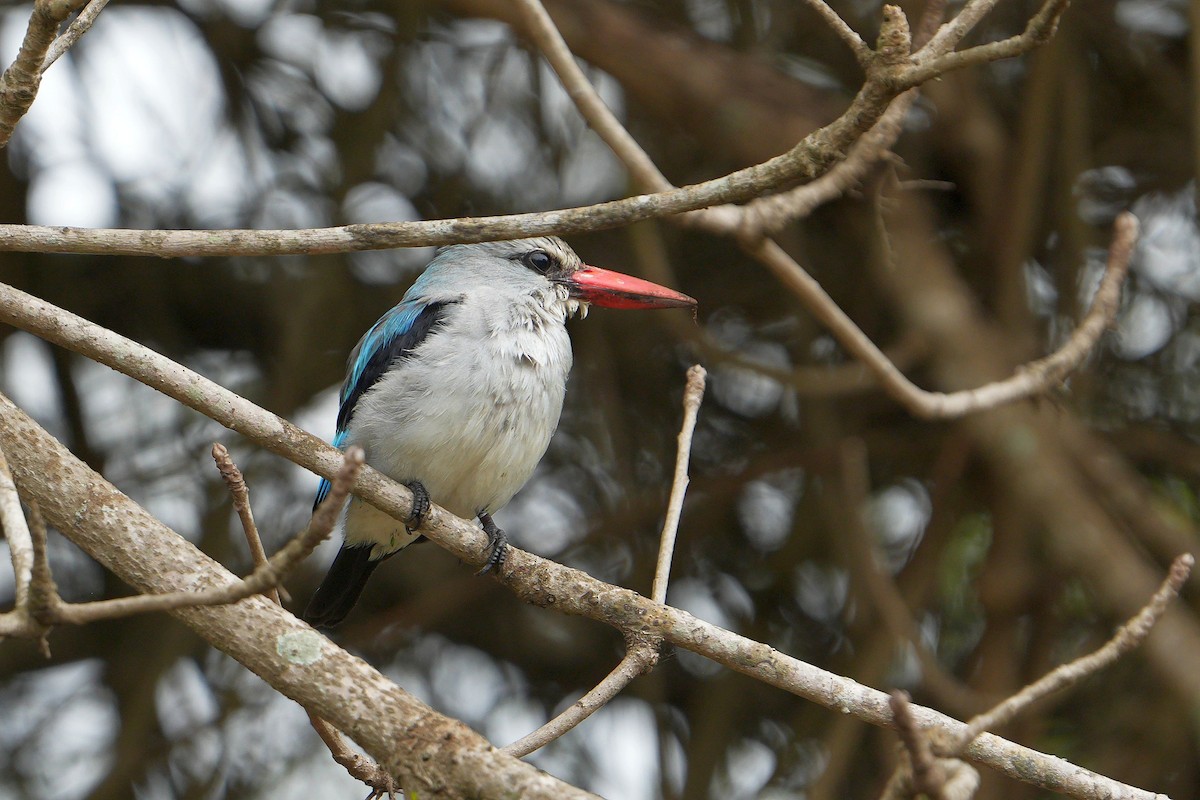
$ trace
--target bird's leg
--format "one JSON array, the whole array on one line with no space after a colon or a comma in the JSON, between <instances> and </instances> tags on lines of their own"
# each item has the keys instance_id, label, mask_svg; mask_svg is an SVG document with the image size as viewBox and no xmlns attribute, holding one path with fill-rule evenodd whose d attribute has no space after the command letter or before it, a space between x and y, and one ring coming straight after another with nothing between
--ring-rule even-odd
<instances>
[{"instance_id":1,"label":"bird's leg","mask_svg":"<svg viewBox=\"0 0 1200 800\"><path fill-rule=\"evenodd\" d=\"M423 525L429 513L431 503L428 491L418 479L404 485L411 491L413 496L411 512L405 522L407 532L412 533Z\"/></svg>"},{"instance_id":2,"label":"bird's leg","mask_svg":"<svg viewBox=\"0 0 1200 800\"><path fill-rule=\"evenodd\" d=\"M478 517L488 538L488 557L483 566L476 574L482 575L502 565L505 559L508 542L506 533L496 525L489 514L485 512L479 512Z\"/></svg>"}]
</instances>

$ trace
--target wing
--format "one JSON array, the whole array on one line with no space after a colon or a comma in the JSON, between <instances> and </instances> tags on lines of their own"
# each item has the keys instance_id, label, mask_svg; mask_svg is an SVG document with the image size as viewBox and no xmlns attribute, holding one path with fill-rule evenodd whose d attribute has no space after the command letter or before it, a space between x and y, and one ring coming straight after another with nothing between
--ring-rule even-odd
<instances>
[{"instance_id":1,"label":"wing","mask_svg":"<svg viewBox=\"0 0 1200 800\"><path fill-rule=\"evenodd\" d=\"M446 309L452 302L426 302L411 300L397 305L377 321L358 343L349 358L349 371L341 391L341 402L337 422L337 431L332 444L340 449L344 446L348 435L348 428L358 401L386 372L397 361L409 357L420 343L428 336L445 317ZM328 479L322 479L314 503L314 510L327 495L331 487Z\"/></svg>"}]
</instances>

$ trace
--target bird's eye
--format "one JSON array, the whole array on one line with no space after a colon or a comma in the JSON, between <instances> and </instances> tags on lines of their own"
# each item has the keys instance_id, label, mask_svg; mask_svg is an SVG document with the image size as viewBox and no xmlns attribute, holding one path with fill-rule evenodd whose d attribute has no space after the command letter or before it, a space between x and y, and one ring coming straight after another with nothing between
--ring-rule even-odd
<instances>
[{"instance_id":1,"label":"bird's eye","mask_svg":"<svg viewBox=\"0 0 1200 800\"><path fill-rule=\"evenodd\" d=\"M522 259L525 266L541 274L546 274L555 264L554 259L544 251L540 250L534 250L524 255Z\"/></svg>"}]
</instances>

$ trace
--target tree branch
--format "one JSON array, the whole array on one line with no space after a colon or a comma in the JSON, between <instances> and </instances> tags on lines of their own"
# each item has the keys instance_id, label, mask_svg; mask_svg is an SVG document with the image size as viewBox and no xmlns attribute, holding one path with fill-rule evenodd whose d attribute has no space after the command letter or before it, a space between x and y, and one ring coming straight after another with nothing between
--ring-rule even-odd
<instances>
[{"instance_id":1,"label":"tree branch","mask_svg":"<svg viewBox=\"0 0 1200 800\"><path fill-rule=\"evenodd\" d=\"M829 26L849 48L860 65L865 69L871 61L873 53L860 36L823 0L805 0L809 7L816 11Z\"/></svg>"},{"instance_id":2,"label":"tree branch","mask_svg":"<svg viewBox=\"0 0 1200 800\"><path fill-rule=\"evenodd\" d=\"M40 67L40 71L44 72L48 68L80 39L92 26L102 10L107 6L109 0L90 0L73 21L68 25L67 29L52 42Z\"/></svg>"},{"instance_id":3,"label":"tree branch","mask_svg":"<svg viewBox=\"0 0 1200 800\"><path fill-rule=\"evenodd\" d=\"M30 601L30 614L43 626L66 624L80 625L106 619L113 619L137 614L235 603L257 594L272 592L285 575L297 564L308 556L316 546L330 535L355 479L364 462L361 447L346 450L343 466L334 477L331 492L314 513L309 525L270 559L265 559L244 579L227 585L195 591L189 589L159 594L145 594L84 603L66 603L59 596L45 557L45 531L33 538L35 556Z\"/></svg>"},{"instance_id":4,"label":"tree branch","mask_svg":"<svg viewBox=\"0 0 1200 800\"><path fill-rule=\"evenodd\" d=\"M950 36L935 48L932 41L923 58L921 53L917 54L917 64L909 69L903 79L910 86L916 86L951 71L971 66L975 66L1021 55L1046 42L1055 33L1059 20L1069 5L1070 0L1046 0L1037 13L1030 20L1022 33L1004 40L976 46L963 51L947 52L941 55L936 51L950 42Z\"/></svg>"},{"instance_id":5,"label":"tree branch","mask_svg":"<svg viewBox=\"0 0 1200 800\"><path fill-rule=\"evenodd\" d=\"M1091 312L1067 344L1051 357L1027 365L1008 380L949 395L925 391L911 382L829 296L776 242L761 237L838 195L860 178L893 143L916 94L911 90L895 101L850 148L848 158L824 173L819 180L782 195L755 199L746 207L722 206L692 213L678 220L714 232L737 235L746 251L764 263L786 285L856 358L877 375L884 389L916 415L925 418L952 418L1037 394L1057 383L1086 357L1116 313L1119 294L1137 232L1136 219L1126 213L1117 220L1108 270ZM648 156L614 116L580 70L562 38L538 0L520 0L532 36L541 47L582 115L641 182L659 190L669 185ZM912 40L904 14L897 6L884 6L881 30L864 88L856 102L873 86L885 86L897 72L908 69ZM1031 41L1051 30L1066 6L1065 0L1048 0L1027 28ZM928 7L918 24L918 42L926 37L944 10L937 2ZM982 15L986 11L977 3L970 13ZM976 23L969 18L961 36Z\"/></svg>"},{"instance_id":6,"label":"tree branch","mask_svg":"<svg viewBox=\"0 0 1200 800\"><path fill-rule=\"evenodd\" d=\"M367 784L372 790L371 798L385 796L395 798L396 788L392 775L369 758L356 753L344 740L341 733L330 723L306 709L311 725L329 751L336 763L344 767L351 776ZM270 568L250 507L248 487L242 474L224 445L217 443L212 447L212 455L218 469L230 492L235 510L238 514L256 570ZM265 593L276 605L283 607L279 591L275 588ZM339 512L344 502L345 480L342 486L331 489L331 493L341 490L343 498L336 505Z\"/></svg>"},{"instance_id":7,"label":"tree branch","mask_svg":"<svg viewBox=\"0 0 1200 800\"><path fill-rule=\"evenodd\" d=\"M8 543L14 576L15 592L14 610L0 614L0 640L6 637L31 638L42 638L47 630L30 614L30 590L35 562L35 550L29 527L21 507L20 497L2 448L0 448L0 529Z\"/></svg>"},{"instance_id":8,"label":"tree branch","mask_svg":"<svg viewBox=\"0 0 1200 800\"><path fill-rule=\"evenodd\" d=\"M1002 726L1034 702L1056 691L1070 686L1112 664L1122 656L1140 645L1148 635L1171 601L1179 594L1191 573L1196 558L1186 552L1176 558L1161 586L1145 607L1121 627L1107 643L1094 652L1058 667L988 711L971 719L948 752L956 752L984 731Z\"/></svg>"},{"instance_id":9,"label":"tree branch","mask_svg":"<svg viewBox=\"0 0 1200 800\"><path fill-rule=\"evenodd\" d=\"M657 637L814 702L876 725L890 726L893 720L884 694L775 651L769 647L628 591L600 582L579 571L542 559L513 547L497 577L525 602L605 622L632 636ZM235 394L141 346L11 288L0 291L0 318L32 324L53 340L129 374L318 474L331 474L342 453ZM205 575L228 575L180 539L181 551L154 549L166 547L157 541L144 543L124 532L134 511L103 514L89 505L91 488L73 503L67 503L66 486L92 487L101 480L7 400L0 398L0 445L13 454L15 472L42 476L31 492L52 484L57 490L39 498L73 540L132 585L157 584L161 566L150 577L142 574L140 552L157 552L174 580L206 563ZM1092 798L1098 787L1116 797L1150 800L1153 795L985 733L968 746L965 757L1017 779L1082 798ZM470 565L480 566L487 558L488 542L478 527L434 505L421 532ZM399 520L406 518L412 497L407 489L365 466L353 490L357 496ZM296 688L290 672L280 679L251 642L214 643L260 674L282 692L304 702L312 687ZM253 598L233 606L175 611L183 620L232 620L221 615L252 608L257 615L265 603ZM366 747L362 720L347 728L344 708L311 706ZM926 708L913 711L923 726L938 726L952 736L964 730L964 724ZM396 753L368 748L373 756L397 775ZM136 509L161 537L174 536L141 509ZM107 530L118 520L122 534ZM69 466L82 472L61 475ZM259 619L266 631L276 626Z\"/></svg>"},{"instance_id":10,"label":"tree branch","mask_svg":"<svg viewBox=\"0 0 1200 800\"><path fill-rule=\"evenodd\" d=\"M185 607L170 612L215 647L258 674L275 689L333 723L363 747L413 795L458 798L517 796L531 800L583 800L593 796L499 752L467 726L433 711L358 658L350 655L263 596L253 596L239 603L212 607ZM145 511L79 460L6 398L0 395L0 445L8 455L17 484L29 487L27 498L40 504L49 521L105 567L141 593L158 594L225 586L237 578Z\"/></svg>"},{"instance_id":11,"label":"tree branch","mask_svg":"<svg viewBox=\"0 0 1200 800\"><path fill-rule=\"evenodd\" d=\"M1059 382L1082 362L1095 346L1101 334L1112 322L1118 309L1120 289L1127 274L1139 224L1132 214L1124 211L1116 220L1106 271L1086 317L1065 344L1052 355L1021 367L1009 378L972 389L949 393L927 391L910 382L823 290L819 284L776 244L767 239L754 248L754 254L803 299L808 307L851 353L874 372L887 392L916 416L927 419L955 418L1041 393Z\"/></svg>"},{"instance_id":12,"label":"tree branch","mask_svg":"<svg viewBox=\"0 0 1200 800\"><path fill-rule=\"evenodd\" d=\"M677 454L672 485L660 540L660 546L651 595L654 602L665 603L673 553L684 500L689 482L688 472L693 436L699 410L704 394L707 373L703 367L697 364L688 369L683 399L684 417L677 439Z\"/></svg>"},{"instance_id":13,"label":"tree branch","mask_svg":"<svg viewBox=\"0 0 1200 800\"><path fill-rule=\"evenodd\" d=\"M35 0L26 33L16 58L0 77L0 149L7 145L18 122L25 115L35 99L40 83L43 60L56 35L61 22L70 14L74 7L72 0Z\"/></svg>"}]
</instances>

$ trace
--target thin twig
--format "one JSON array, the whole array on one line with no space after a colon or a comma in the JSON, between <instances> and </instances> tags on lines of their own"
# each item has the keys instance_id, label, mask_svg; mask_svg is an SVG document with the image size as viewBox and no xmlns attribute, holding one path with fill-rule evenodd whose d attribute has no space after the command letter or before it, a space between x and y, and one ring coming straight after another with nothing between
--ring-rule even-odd
<instances>
[{"instance_id":1,"label":"thin twig","mask_svg":"<svg viewBox=\"0 0 1200 800\"><path fill-rule=\"evenodd\" d=\"M234 509L239 517L255 569L268 567L268 559L255 523L249 498L249 490L243 475L226 447L220 443L213 443L211 454L218 469L230 493ZM265 593L278 604L283 605L279 587L275 586Z\"/></svg>"},{"instance_id":2,"label":"thin twig","mask_svg":"<svg viewBox=\"0 0 1200 800\"><path fill-rule=\"evenodd\" d=\"M981 778L977 770L957 758L938 757L933 751L931 733L936 735L936 731L922 729L914 716L909 696L904 691L895 690L889 696L889 706L907 757L893 772L881 796L881 800L906 800L911 797L926 797L932 800L968 800L976 794Z\"/></svg>"},{"instance_id":3,"label":"thin twig","mask_svg":"<svg viewBox=\"0 0 1200 800\"><path fill-rule=\"evenodd\" d=\"M516 757L523 757L548 744L577 726L618 694L635 678L649 671L658 661L658 639L653 642L641 641L627 646L626 654L616 667L597 685L556 717L520 739L502 748L503 752Z\"/></svg>"},{"instance_id":4,"label":"thin twig","mask_svg":"<svg viewBox=\"0 0 1200 800\"><path fill-rule=\"evenodd\" d=\"M957 738L952 750L956 755L982 733L1002 726L1031 704L1051 693L1070 686L1108 666L1142 643L1171 601L1179 594L1190 574L1196 559L1190 554L1182 554L1176 558L1161 586L1148 603L1133 618L1123 625L1107 643L1094 652L1058 667L990 710L973 718Z\"/></svg>"},{"instance_id":5,"label":"thin twig","mask_svg":"<svg viewBox=\"0 0 1200 800\"><path fill-rule=\"evenodd\" d=\"M15 583L15 600L13 611L0 614L0 639L7 637L41 639L44 654L46 650L44 637L47 629L39 623L34 615L31 600L33 578L37 565L37 551L33 535L22 510L20 497L3 450L0 448L0 530L8 542Z\"/></svg>"},{"instance_id":6,"label":"thin twig","mask_svg":"<svg viewBox=\"0 0 1200 800\"><path fill-rule=\"evenodd\" d=\"M918 59L938 56L955 49L958 45L995 6L999 0L969 0L957 14L938 29L925 45L914 54Z\"/></svg>"},{"instance_id":7,"label":"thin twig","mask_svg":"<svg viewBox=\"0 0 1200 800\"><path fill-rule=\"evenodd\" d=\"M53 41L41 65L42 73L48 68L80 39L92 26L100 13L108 5L109 0L91 0L68 26L66 30Z\"/></svg>"},{"instance_id":8,"label":"thin twig","mask_svg":"<svg viewBox=\"0 0 1200 800\"><path fill-rule=\"evenodd\" d=\"M925 419L955 418L1041 393L1060 381L1083 361L1095 346L1101 334L1112 323L1118 309L1120 289L1127 274L1138 227L1136 218L1127 211L1117 217L1105 273L1086 317L1063 346L1049 356L1021 367L1009 378L972 389L951 393L929 392L910 382L828 295L812 277L775 243L767 239L754 247L755 255L794 291L805 299L808 307L853 355L867 365L879 378L885 390L914 414Z\"/></svg>"},{"instance_id":9,"label":"thin twig","mask_svg":"<svg viewBox=\"0 0 1200 800\"><path fill-rule=\"evenodd\" d=\"M665 600L673 552L683 504L689 482L688 471L693 436L699 409L705 390L706 370L697 363L688 370L683 399L684 417L677 439L677 453L674 476L660 540L660 546L651 596L655 602L663 603Z\"/></svg>"},{"instance_id":10,"label":"thin twig","mask_svg":"<svg viewBox=\"0 0 1200 800\"><path fill-rule=\"evenodd\" d=\"M858 62L865 69L870 62L872 55L872 51L860 36L846 23L842 17L823 0L806 0L807 4L822 17L829 26L850 49Z\"/></svg>"},{"instance_id":11,"label":"thin twig","mask_svg":"<svg viewBox=\"0 0 1200 800\"><path fill-rule=\"evenodd\" d=\"M29 588L32 576L34 553L29 529L21 507L20 497L4 454L0 449L0 529L8 542L15 581L15 608L25 610L28 606Z\"/></svg>"},{"instance_id":12,"label":"thin twig","mask_svg":"<svg viewBox=\"0 0 1200 800\"><path fill-rule=\"evenodd\" d=\"M395 798L400 789L396 786L394 777L389 772L367 756L357 753L347 743L341 732L329 722L309 710L308 717L311 725L326 746L335 762L342 766L354 778L369 786L372 790L367 800L384 796Z\"/></svg>"},{"instance_id":13,"label":"thin twig","mask_svg":"<svg viewBox=\"0 0 1200 800\"><path fill-rule=\"evenodd\" d=\"M907 754L913 792L927 795L934 800L943 800L942 789L945 782L945 774L938 763L926 734L921 730L912 714L909 695L901 690L893 690L889 698L889 705L892 711L898 733Z\"/></svg>"},{"instance_id":14,"label":"thin twig","mask_svg":"<svg viewBox=\"0 0 1200 800\"><path fill-rule=\"evenodd\" d=\"M918 57L916 64L906 71L902 81L909 86L915 86L955 70L1021 55L1044 43L1055 33L1059 20L1069 5L1070 0L1045 0L1044 4L1030 20L1022 33L1004 40L980 45L965 50L938 54L928 46L929 56L922 58Z\"/></svg>"},{"instance_id":15,"label":"thin twig","mask_svg":"<svg viewBox=\"0 0 1200 800\"><path fill-rule=\"evenodd\" d=\"M582 71L557 28L540 0L517 0L527 31L558 76L568 94L589 125L609 146L630 171L637 182L647 191L663 192L673 188L649 156L624 127L608 107Z\"/></svg>"},{"instance_id":16,"label":"thin twig","mask_svg":"<svg viewBox=\"0 0 1200 800\"><path fill-rule=\"evenodd\" d=\"M550 743L578 725L618 694L635 678L650 671L658 662L661 638L650 636L627 636L626 655L603 680L555 718L502 749L511 755L522 757ZM706 371L698 364L688 370L683 399L684 417L677 440L676 467L663 529L651 598L658 603L665 602L671 560L683 502L689 481L687 473L692 441L698 410L704 394Z\"/></svg>"},{"instance_id":17,"label":"thin twig","mask_svg":"<svg viewBox=\"0 0 1200 800\"><path fill-rule=\"evenodd\" d=\"M139 595L84 603L67 604L54 591L48 592L41 608L35 611L35 617L44 624L84 624L104 619L112 619L136 614L234 603L276 587L289 570L309 555L318 544L330 535L355 479L364 464L361 448L351 448L345 452L343 467L335 477L329 495L316 510L308 526L275 554L240 581L223 586L194 591L186 590L160 594ZM35 574L34 587L39 583Z\"/></svg>"},{"instance_id":18,"label":"thin twig","mask_svg":"<svg viewBox=\"0 0 1200 800\"><path fill-rule=\"evenodd\" d=\"M51 624L44 619L47 610L59 601L58 590L51 573L48 555L48 530L37 501L30 501L29 527L34 553L34 560L32 577L29 589L29 615L43 627L38 637L43 657L50 658L50 650L48 640Z\"/></svg>"}]
</instances>

